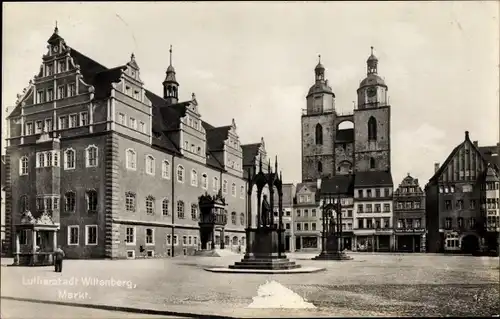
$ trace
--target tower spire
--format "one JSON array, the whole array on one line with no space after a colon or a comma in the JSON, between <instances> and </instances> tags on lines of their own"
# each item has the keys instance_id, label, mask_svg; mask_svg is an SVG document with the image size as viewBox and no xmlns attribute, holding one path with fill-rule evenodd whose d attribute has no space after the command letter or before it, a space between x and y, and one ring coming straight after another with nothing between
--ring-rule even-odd
<instances>
[{"instance_id":1,"label":"tower spire","mask_svg":"<svg viewBox=\"0 0 500 319\"><path fill-rule=\"evenodd\" d=\"M373 74L377 74L378 59L376 57L373 52L374 48L375 47L371 46L371 53L367 61L367 73L368 75Z\"/></svg>"},{"instance_id":2,"label":"tower spire","mask_svg":"<svg viewBox=\"0 0 500 319\"><path fill-rule=\"evenodd\" d=\"M321 54L318 54L319 63L321 63Z\"/></svg>"},{"instance_id":3,"label":"tower spire","mask_svg":"<svg viewBox=\"0 0 500 319\"><path fill-rule=\"evenodd\" d=\"M170 52L170 66L172 66L172 45L170 45L169 54Z\"/></svg>"},{"instance_id":4,"label":"tower spire","mask_svg":"<svg viewBox=\"0 0 500 319\"><path fill-rule=\"evenodd\" d=\"M58 34L58 23L56 19L55 23L55 27L54 32L56 34Z\"/></svg>"}]
</instances>

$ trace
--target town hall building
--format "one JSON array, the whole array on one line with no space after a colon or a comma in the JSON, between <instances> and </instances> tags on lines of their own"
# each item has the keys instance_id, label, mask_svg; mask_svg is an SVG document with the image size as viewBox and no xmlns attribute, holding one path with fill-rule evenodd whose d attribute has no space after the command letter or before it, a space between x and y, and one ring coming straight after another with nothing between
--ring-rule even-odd
<instances>
[{"instance_id":1,"label":"town hall building","mask_svg":"<svg viewBox=\"0 0 500 319\"><path fill-rule=\"evenodd\" d=\"M34 242L40 251L51 251L53 243L46 233L17 228L27 211L34 219L50 220L60 228L55 236L69 258L129 258L189 255L201 248L199 196L206 194L223 199L225 220L221 231L211 238L215 246L228 249L245 246L245 228L249 222L246 210L248 193L246 179L248 171L255 168L259 159L267 164L264 140L241 146L235 121L226 126L216 127L204 121L201 115L203 109L193 93L190 100L179 101L179 84L172 63L167 68L161 96L145 89L139 65L133 53L127 63L110 68L106 67L67 45L57 28L48 41L48 52L44 55L40 70L20 96L7 120L8 132L6 155L6 239L11 253L29 250L28 243Z\"/></svg>"}]
</instances>

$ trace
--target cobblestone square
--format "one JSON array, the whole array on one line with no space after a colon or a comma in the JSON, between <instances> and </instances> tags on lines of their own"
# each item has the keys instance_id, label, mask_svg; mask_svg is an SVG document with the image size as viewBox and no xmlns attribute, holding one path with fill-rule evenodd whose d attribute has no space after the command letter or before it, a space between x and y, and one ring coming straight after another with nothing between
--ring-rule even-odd
<instances>
[{"instance_id":1,"label":"cobblestone square","mask_svg":"<svg viewBox=\"0 0 500 319\"><path fill-rule=\"evenodd\" d=\"M371 254L353 253L353 261L338 262L309 260L314 254L290 254L291 259L304 266L325 266L326 271L309 274L280 275L236 274L221 274L204 271L204 267L226 266L238 260L241 256L215 258L203 257L183 257L163 259L103 261L99 260L66 260L62 274L53 272L52 267L2 267L2 296L95 305L107 305L167 311L200 315L220 315L238 317L289 315L298 316L449 316L488 316L500 313L499 299L499 258L460 256L447 256L428 254ZM247 308L260 286L273 280L288 288L315 305L317 309L283 309L279 310ZM83 308L74 308L76 312Z\"/></svg>"}]
</instances>

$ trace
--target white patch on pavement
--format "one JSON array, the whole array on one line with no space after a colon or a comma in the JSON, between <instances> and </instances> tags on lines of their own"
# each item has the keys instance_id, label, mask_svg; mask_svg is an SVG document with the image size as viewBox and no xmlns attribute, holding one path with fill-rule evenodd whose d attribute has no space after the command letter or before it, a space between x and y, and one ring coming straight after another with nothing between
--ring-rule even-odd
<instances>
[{"instance_id":1,"label":"white patch on pavement","mask_svg":"<svg viewBox=\"0 0 500 319\"><path fill-rule=\"evenodd\" d=\"M273 280L274 281L268 282L258 287L258 296L252 298L253 302L247 308L288 308L301 309L312 308L316 308L313 304L306 301L306 300L296 293Z\"/></svg>"}]
</instances>

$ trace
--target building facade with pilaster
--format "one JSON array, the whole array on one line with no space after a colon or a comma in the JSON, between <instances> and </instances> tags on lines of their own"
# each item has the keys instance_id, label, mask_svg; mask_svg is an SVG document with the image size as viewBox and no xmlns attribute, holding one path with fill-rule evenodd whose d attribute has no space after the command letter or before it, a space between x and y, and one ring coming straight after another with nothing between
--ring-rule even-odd
<instances>
[{"instance_id":1,"label":"building facade with pilaster","mask_svg":"<svg viewBox=\"0 0 500 319\"><path fill-rule=\"evenodd\" d=\"M245 229L248 219L246 210L248 193L246 179L247 170L255 169L259 160L267 162L264 140L253 144L241 145L235 120L224 126L213 126L202 119L203 107L192 93L186 101L180 101L180 86L172 62L166 69L162 94L158 95L146 89L141 77L141 69L133 53L126 62L111 68L106 67L68 45L56 27L48 42L48 52L43 55L41 67L19 98L7 119L8 131L6 158L5 235L11 254L17 249L26 250L29 242L35 242L41 250L50 249L48 237L30 238L31 234L17 228L24 213L31 212L35 218L48 217L59 226L57 241L63 248L68 258L127 258L176 256L193 254L200 247L200 227L199 197L206 193L215 195L220 192L225 199L227 222L223 232L215 236L216 246L238 247L245 242ZM19 239L20 247L15 247L15 237Z\"/></svg>"}]
</instances>

